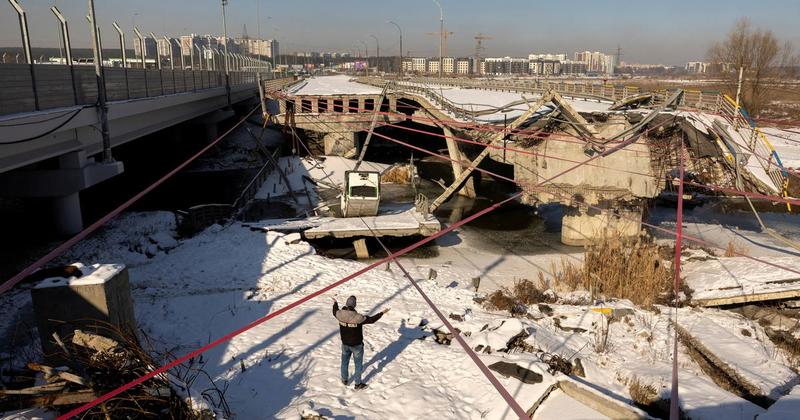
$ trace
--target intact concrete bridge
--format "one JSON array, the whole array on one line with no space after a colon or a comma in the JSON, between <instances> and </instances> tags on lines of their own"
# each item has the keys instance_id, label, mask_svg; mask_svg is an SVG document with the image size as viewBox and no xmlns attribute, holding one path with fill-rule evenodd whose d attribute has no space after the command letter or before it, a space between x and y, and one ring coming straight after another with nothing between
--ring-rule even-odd
<instances>
[{"instance_id":1,"label":"intact concrete bridge","mask_svg":"<svg viewBox=\"0 0 800 420\"><path fill-rule=\"evenodd\" d=\"M124 172L123 162L101 162L92 157L103 152L103 140L100 130L101 118L97 102L97 84L93 66L34 65L36 84L32 83L29 65L2 64L0 68L0 78L3 82L3 93L0 97L0 197L52 198L57 228L64 234L75 233L82 228L79 191ZM224 73L218 71L117 68L104 68L106 84L110 144L113 148L154 132L179 124L189 122L203 126L209 140L216 137L218 123L234 115L234 107L256 102L258 97L257 69L244 69L230 73L230 104L226 90ZM294 79L265 80L266 86L279 88Z\"/></svg>"},{"instance_id":2,"label":"intact concrete bridge","mask_svg":"<svg viewBox=\"0 0 800 420\"><path fill-rule=\"evenodd\" d=\"M720 96L675 91L650 93L569 86L539 86L530 82L492 82L485 85L470 79L428 80L415 79L393 80L339 77L311 79L280 93L267 94L278 101L283 123L321 136L326 154L356 156L359 146L359 133L370 129L374 118L379 132L383 125L410 120L442 129L452 163L454 182L431 205L432 211L456 194L474 197L473 170L486 159L512 166L515 181L522 186L524 203L561 203L565 208L562 229L562 242L572 245L587 244L608 233L630 236L639 235L645 203L667 189L671 172L678 166L681 141L687 145L687 171L713 184L733 186L731 174L735 172L736 159L730 159L731 150L749 151L751 156L768 156L748 148L754 138L765 137L754 127L749 127L735 111L720 105ZM755 159L740 167L745 189L779 195L786 176L775 153L775 158ZM484 148L464 149L453 137L469 139L488 145ZM561 173L599 153L604 156L566 173ZM697 108L709 109L715 113L700 113ZM524 130L526 134L516 134L513 130ZM386 95L380 93L388 83ZM622 143L626 147L615 150Z\"/></svg>"}]
</instances>

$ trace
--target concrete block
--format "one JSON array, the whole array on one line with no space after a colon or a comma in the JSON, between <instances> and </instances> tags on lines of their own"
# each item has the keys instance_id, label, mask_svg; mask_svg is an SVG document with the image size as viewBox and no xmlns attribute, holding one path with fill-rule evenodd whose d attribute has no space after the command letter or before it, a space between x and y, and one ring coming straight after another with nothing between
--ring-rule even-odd
<instances>
[{"instance_id":1,"label":"concrete block","mask_svg":"<svg viewBox=\"0 0 800 420\"><path fill-rule=\"evenodd\" d=\"M562 221L561 242L567 245L576 246L590 245L606 236L636 237L640 233L642 213L641 209L619 209L615 215L610 211L599 211L592 209L586 212L574 207L565 207Z\"/></svg>"},{"instance_id":2,"label":"concrete block","mask_svg":"<svg viewBox=\"0 0 800 420\"><path fill-rule=\"evenodd\" d=\"M360 239L353 242L353 245L358 259L369 259L369 253L365 239Z\"/></svg>"},{"instance_id":3,"label":"concrete block","mask_svg":"<svg viewBox=\"0 0 800 420\"><path fill-rule=\"evenodd\" d=\"M121 330L131 332L135 331L135 321L127 268L120 264L96 264L89 266L76 264L84 275L79 278L75 277L65 278L60 277L44 279L31 290L33 305L43 351L46 357L60 352L52 337L55 331L63 339L73 334L75 329L81 329L89 331L97 331L93 326L99 323L106 323L117 327Z\"/></svg>"}]
</instances>

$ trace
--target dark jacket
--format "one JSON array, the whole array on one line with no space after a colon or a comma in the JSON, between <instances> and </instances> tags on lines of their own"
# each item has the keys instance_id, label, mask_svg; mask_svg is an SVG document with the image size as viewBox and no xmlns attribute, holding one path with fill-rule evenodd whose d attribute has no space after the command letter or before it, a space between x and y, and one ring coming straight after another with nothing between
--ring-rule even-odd
<instances>
[{"instance_id":1,"label":"dark jacket","mask_svg":"<svg viewBox=\"0 0 800 420\"><path fill-rule=\"evenodd\" d=\"M370 316L365 316L357 312L352 308L345 306L339 309L337 302L333 302L333 313L340 325L340 336L343 344L351 346L355 346L363 344L363 337L362 326L366 324L371 324L376 322L383 316L383 312Z\"/></svg>"}]
</instances>

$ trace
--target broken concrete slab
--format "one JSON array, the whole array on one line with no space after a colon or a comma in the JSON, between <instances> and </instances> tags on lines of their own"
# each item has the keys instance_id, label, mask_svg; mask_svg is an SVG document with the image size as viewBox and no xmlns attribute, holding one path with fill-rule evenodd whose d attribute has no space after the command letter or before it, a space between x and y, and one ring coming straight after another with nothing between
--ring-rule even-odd
<instances>
[{"instance_id":1,"label":"broken concrete slab","mask_svg":"<svg viewBox=\"0 0 800 420\"><path fill-rule=\"evenodd\" d=\"M693 291L692 302L707 307L796 298L800 297L800 275L745 257L721 257L699 261L686 261L682 270L686 283ZM789 256L785 257L761 257L778 266L791 267L800 267L800 257Z\"/></svg>"},{"instance_id":2,"label":"broken concrete slab","mask_svg":"<svg viewBox=\"0 0 800 420\"><path fill-rule=\"evenodd\" d=\"M743 398L765 406L781 397L800 381L797 375L790 367L783 363L782 357L763 331L761 327L736 314L718 310L695 310L681 309L677 317L678 323L677 328L680 339L690 350L699 354L713 368L719 370L720 374L725 376L726 381L732 381L736 389Z\"/></svg>"}]
</instances>

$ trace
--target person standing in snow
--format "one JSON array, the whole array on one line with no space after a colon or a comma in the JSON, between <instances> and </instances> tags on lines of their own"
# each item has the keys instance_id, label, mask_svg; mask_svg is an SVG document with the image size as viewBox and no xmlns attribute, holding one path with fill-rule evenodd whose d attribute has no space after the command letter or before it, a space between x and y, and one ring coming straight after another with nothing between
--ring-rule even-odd
<instances>
[{"instance_id":1,"label":"person standing in snow","mask_svg":"<svg viewBox=\"0 0 800 420\"><path fill-rule=\"evenodd\" d=\"M362 326L366 324L372 324L379 320L383 315L389 311L389 307L381 312L371 316L365 316L357 312L355 309L357 301L355 296L350 296L346 301L346 305L340 309L335 298L333 298L333 314L339 323L340 327L340 335L342 343L341 372L341 378L344 385L348 385L349 371L349 363L351 355L353 356L355 367L353 378L356 390L364 389L368 386L361 381L363 358L363 337Z\"/></svg>"}]
</instances>

